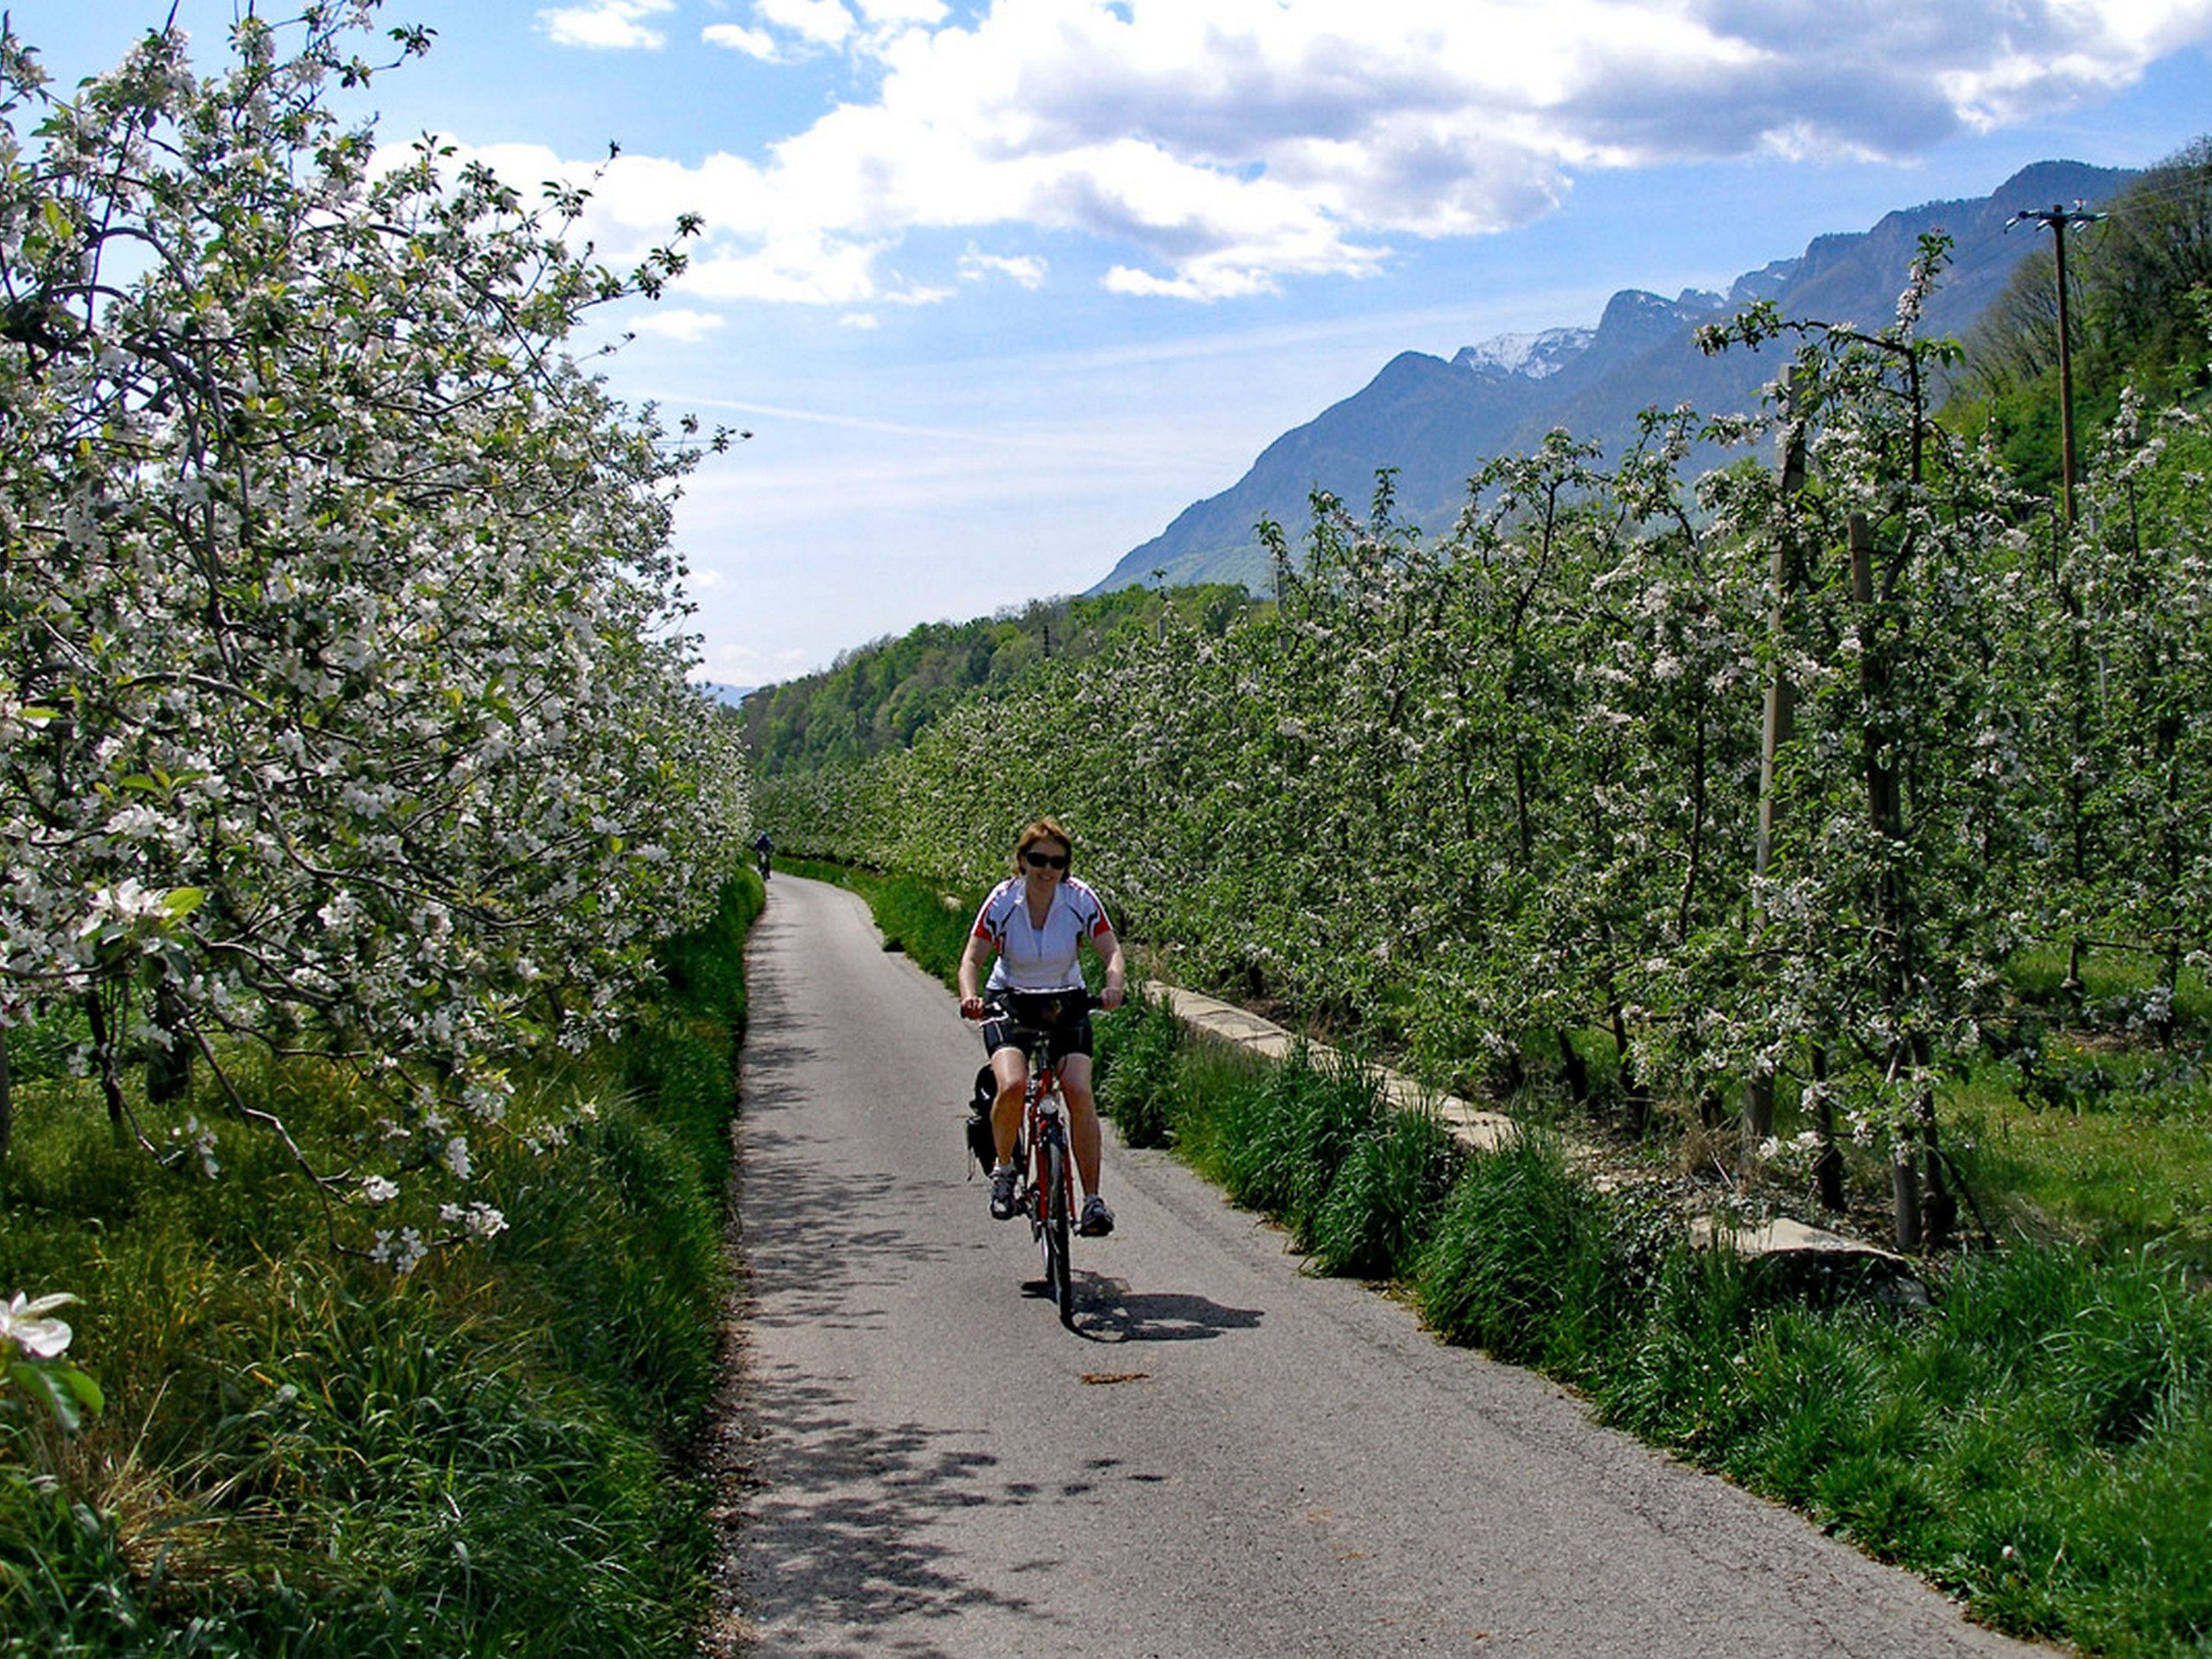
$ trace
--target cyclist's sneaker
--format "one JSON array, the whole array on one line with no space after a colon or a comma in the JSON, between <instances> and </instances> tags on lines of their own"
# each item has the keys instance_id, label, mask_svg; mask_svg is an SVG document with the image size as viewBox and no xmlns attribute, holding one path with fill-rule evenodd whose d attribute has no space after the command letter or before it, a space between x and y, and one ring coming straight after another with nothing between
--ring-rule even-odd
<instances>
[{"instance_id":1,"label":"cyclist's sneaker","mask_svg":"<svg viewBox=\"0 0 2212 1659\"><path fill-rule=\"evenodd\" d=\"M1005 1165L992 1171L989 1212L995 1219L1004 1221L1013 1218L1018 1211L1016 1195L1017 1171L1012 1165Z\"/></svg>"},{"instance_id":2,"label":"cyclist's sneaker","mask_svg":"<svg viewBox=\"0 0 2212 1659\"><path fill-rule=\"evenodd\" d=\"M1109 1235L1115 1229L1115 1217L1102 1198L1094 1193L1086 1199L1077 1222L1077 1231L1084 1236L1097 1237Z\"/></svg>"}]
</instances>

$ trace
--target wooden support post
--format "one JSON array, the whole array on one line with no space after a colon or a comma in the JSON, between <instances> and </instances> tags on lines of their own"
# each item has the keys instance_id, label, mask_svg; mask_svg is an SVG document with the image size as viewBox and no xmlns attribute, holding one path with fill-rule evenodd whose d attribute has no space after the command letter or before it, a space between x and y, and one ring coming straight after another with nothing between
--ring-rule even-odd
<instances>
[{"instance_id":1,"label":"wooden support post","mask_svg":"<svg viewBox=\"0 0 2212 1659\"><path fill-rule=\"evenodd\" d=\"M1804 486L1807 467L1807 429L1794 382L1784 382L1782 396L1793 417L1780 435L1779 524L1771 559L1769 624L1770 639L1778 645L1784 632L1786 605L1794 574L1794 500ZM1764 711L1758 813L1753 864L1754 882L1764 879L1768 871L1779 813L1777 773L1778 752L1789 739L1794 725L1794 690L1777 658L1768 669ZM1743 1153L1748 1159L1773 1132L1773 1075L1762 1070L1745 1081L1742 1099ZM1751 931L1755 938L1762 923L1764 906L1754 887Z\"/></svg>"},{"instance_id":2,"label":"wooden support post","mask_svg":"<svg viewBox=\"0 0 2212 1659\"><path fill-rule=\"evenodd\" d=\"M1885 842L1893 842L1901 833L1900 798L1882 716L1888 683L1888 662L1872 612L1875 598L1872 533L1864 515L1853 513L1849 519L1849 554L1853 599L1862 613L1860 646L1861 683L1867 704L1863 764L1870 826ZM1902 1252L1918 1249L1923 1235L1921 1190L1915 1141L1909 1133L1891 1151L1894 1243ZM1885 871L1873 896L1873 926L1892 961L1885 977L1892 996L1897 992L1895 953L1901 948L1897 934L1902 920L1892 875ZM1895 1087L1909 1058L1903 1040L1893 1037L1887 1067L1889 1086Z\"/></svg>"}]
</instances>

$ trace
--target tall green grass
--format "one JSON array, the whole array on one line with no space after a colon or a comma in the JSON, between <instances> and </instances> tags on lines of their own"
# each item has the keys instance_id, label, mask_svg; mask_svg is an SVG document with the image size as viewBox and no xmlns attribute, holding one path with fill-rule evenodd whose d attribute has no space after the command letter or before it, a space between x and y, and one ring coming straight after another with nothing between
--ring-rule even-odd
<instances>
[{"instance_id":1,"label":"tall green grass","mask_svg":"<svg viewBox=\"0 0 2212 1659\"><path fill-rule=\"evenodd\" d=\"M0 1229L0 1287L74 1291L75 1357L104 1384L107 1409L73 1438L24 1414L0 1415L0 1655L279 1656L668 1655L690 1652L705 1605L713 1539L696 1452L715 1375L724 1268L720 1244L735 1045L744 1020L741 945L760 893L749 875L731 885L711 925L665 950L666 988L620 1045L576 1061L550 1062L524 1080L516 1110L575 1120L556 1145L485 1145L476 1184L511 1227L482 1248L431 1258L403 1281L331 1250L319 1204L274 1148L241 1131L226 1134L220 1180L190 1179L115 1147L103 1113L80 1084L54 1077L17 1089L19 1119ZM375 1108L327 1067L240 1064L251 1098L283 1107L296 1132L340 1146L346 1124Z\"/></svg>"},{"instance_id":2,"label":"tall green grass","mask_svg":"<svg viewBox=\"0 0 2212 1659\"><path fill-rule=\"evenodd\" d=\"M1109 1116L1129 1113L1237 1198L1281 1220L1315 1270L1395 1279L1440 1336L1540 1370L1582 1390L1600 1418L1801 1510L1878 1557L1906 1566L1960 1595L1980 1621L2115 1659L2174 1659L2212 1652L2212 1308L2172 1253L2035 1241L1959 1260L1920 1312L1808 1285L1768 1262L1689 1246L1679 1217L1650 1199L1596 1191L1541 1129L1529 1128L1495 1153L1460 1153L1423 1114L1391 1115L1357 1070L1300 1054L1263 1065L1181 1034L1162 1004L1140 997L1128 1015L1102 1026L1100 1096Z\"/></svg>"},{"instance_id":3,"label":"tall green grass","mask_svg":"<svg viewBox=\"0 0 2212 1659\"><path fill-rule=\"evenodd\" d=\"M1126 1017L1094 1021L1095 1046L1102 1075L1109 1068L1116 1082L1112 1098L1100 1103L1128 1145L1142 1148L1170 1146L1175 1139L1174 1113L1183 1047L1177 1023L1150 1001L1146 987L1140 982L1131 984Z\"/></svg>"}]
</instances>

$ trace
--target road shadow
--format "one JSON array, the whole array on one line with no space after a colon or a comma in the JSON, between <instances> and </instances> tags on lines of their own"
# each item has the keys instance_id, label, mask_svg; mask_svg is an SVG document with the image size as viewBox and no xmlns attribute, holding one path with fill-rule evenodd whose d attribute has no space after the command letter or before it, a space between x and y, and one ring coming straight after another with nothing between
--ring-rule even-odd
<instances>
[{"instance_id":1,"label":"road shadow","mask_svg":"<svg viewBox=\"0 0 2212 1659\"><path fill-rule=\"evenodd\" d=\"M889 1300L902 1294L917 1268L949 1260L953 1249L903 1218L901 1175L870 1162L855 1150L822 1096L841 1035L829 1021L804 1012L801 999L785 993L779 957L766 952L753 959L754 1009L740 1069L740 1144L730 1198L738 1248L748 1254L760 1299L751 1316L762 1324L867 1329L884 1322ZM753 1239L807 1240L801 1255L753 1249Z\"/></svg>"},{"instance_id":2,"label":"road shadow","mask_svg":"<svg viewBox=\"0 0 2212 1659\"><path fill-rule=\"evenodd\" d=\"M1035 1575L1039 1597L1007 1593L980 1583L957 1551L947 1549L942 1524L966 1509L1046 1501L1050 1495L1004 1479L982 1429L941 1430L911 1422L874 1428L852 1421L852 1402L835 1389L786 1372L755 1376L743 1427L748 1452L740 1568L734 1589L748 1638L739 1651L830 1659L895 1655L914 1659L958 1659L927 1630L940 1620L950 1630L979 1611L1016 1614L1050 1646L1078 1643L1075 1610L1056 1607L1049 1597L1057 1557L1018 1563L1014 1572Z\"/></svg>"},{"instance_id":3,"label":"road shadow","mask_svg":"<svg viewBox=\"0 0 2212 1659\"><path fill-rule=\"evenodd\" d=\"M1256 1329L1264 1316L1261 1309L1228 1306L1200 1295L1178 1293L1135 1293L1122 1281L1096 1273L1078 1272L1076 1331L1087 1339L1103 1344L1148 1344L1211 1340L1236 1332ZM1043 1294L1041 1283L1034 1292Z\"/></svg>"}]
</instances>

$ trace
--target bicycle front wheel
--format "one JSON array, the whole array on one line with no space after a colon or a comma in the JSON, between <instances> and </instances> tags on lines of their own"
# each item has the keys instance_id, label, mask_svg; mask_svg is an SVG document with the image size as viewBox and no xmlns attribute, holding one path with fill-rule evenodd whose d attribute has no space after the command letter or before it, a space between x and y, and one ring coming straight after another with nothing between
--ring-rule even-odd
<instances>
[{"instance_id":1,"label":"bicycle front wheel","mask_svg":"<svg viewBox=\"0 0 2212 1659\"><path fill-rule=\"evenodd\" d=\"M1057 1137L1046 1147L1046 1183L1039 1197L1043 1208L1043 1237L1048 1287L1056 1302L1062 1324L1073 1328L1074 1313L1071 1252L1071 1217L1072 1190L1066 1147Z\"/></svg>"}]
</instances>

